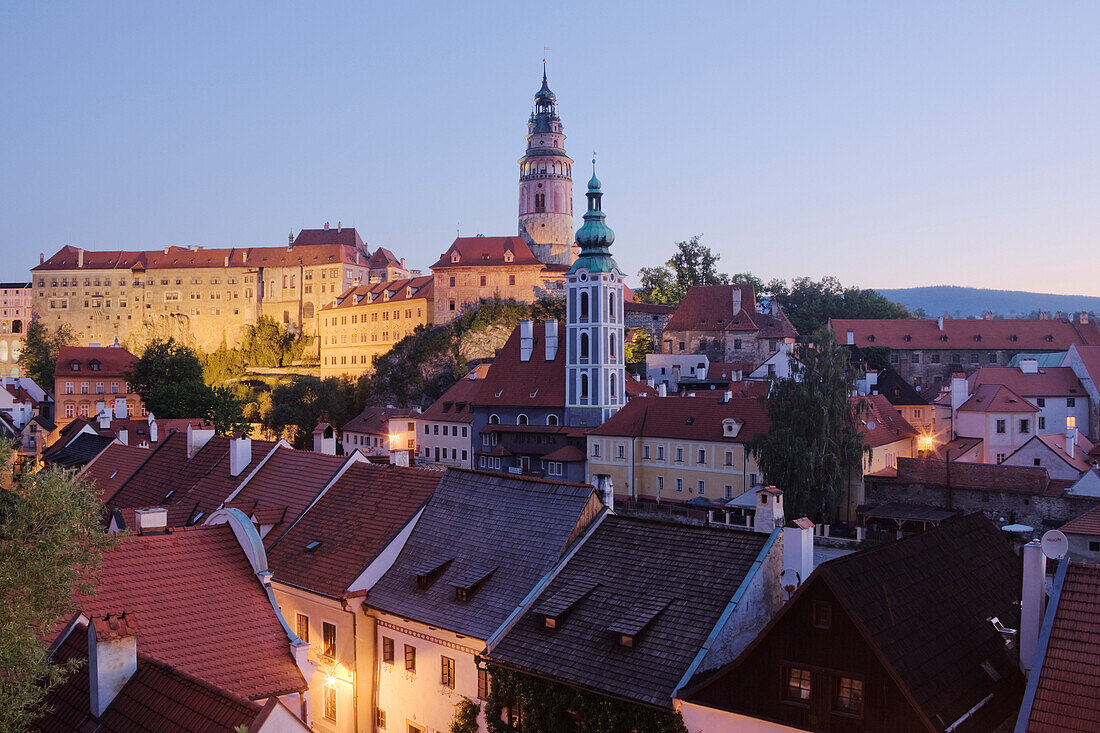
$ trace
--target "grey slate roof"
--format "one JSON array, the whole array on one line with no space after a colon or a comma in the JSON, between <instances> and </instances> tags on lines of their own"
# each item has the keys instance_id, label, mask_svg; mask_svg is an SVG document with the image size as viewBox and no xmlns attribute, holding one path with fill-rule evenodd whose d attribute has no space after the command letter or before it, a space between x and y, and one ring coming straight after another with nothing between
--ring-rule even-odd
<instances>
[{"instance_id":1,"label":"grey slate roof","mask_svg":"<svg viewBox=\"0 0 1100 733\"><path fill-rule=\"evenodd\" d=\"M518 606L574 539L594 492L592 487L450 469L443 477L395 563L368 593L367 604L371 607L479 639L487 639ZM474 586L468 602L457 601L456 588ZM432 580L427 588L418 587L418 574Z\"/></svg>"},{"instance_id":2,"label":"grey slate roof","mask_svg":"<svg viewBox=\"0 0 1100 733\"><path fill-rule=\"evenodd\" d=\"M649 705L670 707L673 693L769 539L769 534L688 525L608 514L522 617L489 650L489 658L506 666ZM619 646L619 633L636 634L633 647ZM557 615L556 629L546 628L545 614Z\"/></svg>"},{"instance_id":3,"label":"grey slate roof","mask_svg":"<svg viewBox=\"0 0 1100 733\"><path fill-rule=\"evenodd\" d=\"M55 451L47 452L43 457L44 462L64 467L79 467L88 463L115 440L111 437L84 433L80 435L67 445Z\"/></svg>"}]
</instances>

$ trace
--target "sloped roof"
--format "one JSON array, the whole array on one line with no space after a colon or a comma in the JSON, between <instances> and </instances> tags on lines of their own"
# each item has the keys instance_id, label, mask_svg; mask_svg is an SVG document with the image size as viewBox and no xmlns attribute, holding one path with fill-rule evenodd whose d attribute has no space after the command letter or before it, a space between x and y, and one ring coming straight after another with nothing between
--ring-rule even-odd
<instances>
[{"instance_id":1,"label":"sloped roof","mask_svg":"<svg viewBox=\"0 0 1100 733\"><path fill-rule=\"evenodd\" d=\"M892 369L888 369L878 372L876 385L874 391L886 397L893 406L923 406L929 404L929 400Z\"/></svg>"},{"instance_id":2,"label":"sloped roof","mask_svg":"<svg viewBox=\"0 0 1100 733\"><path fill-rule=\"evenodd\" d=\"M1007 387L1017 394L1028 397L1073 396L1086 397L1087 393L1072 369L1068 367L1045 367L1034 373L1026 373L1015 367L987 367L980 368L968 377L969 388L973 391L976 385L1000 384Z\"/></svg>"},{"instance_id":3,"label":"sloped roof","mask_svg":"<svg viewBox=\"0 0 1100 733\"><path fill-rule=\"evenodd\" d=\"M112 496L133 474L138 468L152 453L149 449L135 447L113 442L85 466L82 476L92 483L102 503Z\"/></svg>"},{"instance_id":4,"label":"sloped roof","mask_svg":"<svg viewBox=\"0 0 1100 733\"><path fill-rule=\"evenodd\" d=\"M75 467L80 467L88 463L106 449L114 441L112 437L82 433L70 442L54 450L47 451L42 458L44 462L68 468Z\"/></svg>"},{"instance_id":5,"label":"sloped roof","mask_svg":"<svg viewBox=\"0 0 1100 733\"><path fill-rule=\"evenodd\" d=\"M1100 388L1100 345L1083 345L1077 344L1075 348L1083 363L1087 372L1098 388Z\"/></svg>"},{"instance_id":6,"label":"sloped roof","mask_svg":"<svg viewBox=\"0 0 1100 733\"><path fill-rule=\"evenodd\" d=\"M388 266L393 267L400 267L402 262L395 256L393 252L383 247L379 247L368 259L368 264L372 269L384 267Z\"/></svg>"},{"instance_id":7,"label":"sloped roof","mask_svg":"<svg viewBox=\"0 0 1100 733\"><path fill-rule=\"evenodd\" d=\"M368 606L483 640L495 631L556 561L577 534L590 501L597 501L593 487L453 469L447 470L394 565L369 592ZM456 600L455 583L477 569L494 569L466 603ZM426 588L418 587L417 574L446 564L446 569Z\"/></svg>"},{"instance_id":8,"label":"sloped roof","mask_svg":"<svg viewBox=\"0 0 1100 733\"><path fill-rule=\"evenodd\" d=\"M434 278L430 276L393 280L376 283L366 283L348 289L338 297L336 302L325 305L321 310L338 310L357 306L384 303L396 303L416 299L431 299L434 294Z\"/></svg>"},{"instance_id":9,"label":"sloped roof","mask_svg":"<svg viewBox=\"0 0 1100 733\"><path fill-rule=\"evenodd\" d=\"M723 331L743 313L738 324L755 326L747 312L755 313L756 307L755 292L751 284L691 286L666 325L666 331ZM735 291L740 291L740 308L734 312L733 303L733 295Z\"/></svg>"},{"instance_id":10,"label":"sloped roof","mask_svg":"<svg viewBox=\"0 0 1100 733\"><path fill-rule=\"evenodd\" d=\"M919 432L898 413L896 409L883 394L865 396L861 398L853 398L853 402L860 399L864 400L867 406L867 411L861 418L859 427L864 443L872 448L876 448L902 440L916 438Z\"/></svg>"},{"instance_id":11,"label":"sloped roof","mask_svg":"<svg viewBox=\"0 0 1100 733\"><path fill-rule=\"evenodd\" d=\"M1038 439L1068 465L1078 471L1084 471L1091 468L1091 463L1084 458L1095 446L1084 436L1078 435L1078 443L1075 447L1074 454L1071 458L1066 449L1067 439L1064 434L1047 434L1043 435L1037 435L1032 439Z\"/></svg>"},{"instance_id":12,"label":"sloped roof","mask_svg":"<svg viewBox=\"0 0 1100 733\"><path fill-rule=\"evenodd\" d=\"M127 430L127 445L136 445L141 442L146 442L153 446L163 440L174 430L185 433L188 426L197 429L213 430L214 426L203 418L185 418L165 419L157 418L153 421L157 424L158 435L156 441L152 441L149 422L147 418L116 418L111 420L109 427L101 428L98 420L89 420L89 425L101 435L112 437L117 437L120 431Z\"/></svg>"},{"instance_id":13,"label":"sloped roof","mask_svg":"<svg viewBox=\"0 0 1100 733\"><path fill-rule=\"evenodd\" d=\"M566 347L563 331L559 328L559 344L552 361L545 360L545 323L533 323L532 327L533 337L533 348L530 360L525 362L520 360L520 326L516 327L492 363L486 376L482 381L476 404L490 409L495 406L564 407L565 401Z\"/></svg>"},{"instance_id":14,"label":"sloped roof","mask_svg":"<svg viewBox=\"0 0 1100 733\"><path fill-rule=\"evenodd\" d=\"M479 364L472 370L470 374L457 381L438 399L420 415L415 419L448 422L460 422L473 423L473 405L476 401L480 391L481 383L488 373L490 364Z\"/></svg>"},{"instance_id":15,"label":"sloped roof","mask_svg":"<svg viewBox=\"0 0 1100 733\"><path fill-rule=\"evenodd\" d=\"M1088 535L1100 535L1100 505L1092 508L1071 520L1061 527L1061 531L1068 533Z\"/></svg>"},{"instance_id":16,"label":"sloped roof","mask_svg":"<svg viewBox=\"0 0 1100 733\"><path fill-rule=\"evenodd\" d=\"M644 303L632 301L630 298L625 298L624 311L662 315L670 315L676 311L676 305Z\"/></svg>"},{"instance_id":17,"label":"sloped roof","mask_svg":"<svg viewBox=\"0 0 1100 733\"><path fill-rule=\"evenodd\" d=\"M170 666L145 656L139 647L137 669L99 719L94 730L98 733L186 733L202 730L229 731L240 725L248 726L261 711L260 705L224 691ZM77 660L82 665L47 696L45 702L48 712L33 723L31 728L48 733L71 733L82 730L91 717L87 655L87 625L77 624L51 657L57 664Z\"/></svg>"},{"instance_id":18,"label":"sloped roof","mask_svg":"<svg viewBox=\"0 0 1100 733\"><path fill-rule=\"evenodd\" d=\"M305 245L311 246L324 245L341 245L355 248L365 251L366 248L355 227L344 228L340 227L336 228L330 227L317 229L302 229L295 238L293 242L294 246Z\"/></svg>"},{"instance_id":19,"label":"sloped roof","mask_svg":"<svg viewBox=\"0 0 1100 733\"><path fill-rule=\"evenodd\" d=\"M271 548L268 554L270 568L277 580L333 597L340 597L360 573L415 514L435 489L444 474L437 471L354 463L327 491ZM311 550L306 547L315 542L321 543Z\"/></svg>"},{"instance_id":20,"label":"sloped roof","mask_svg":"<svg viewBox=\"0 0 1100 733\"><path fill-rule=\"evenodd\" d=\"M420 414L418 410L406 408L367 406L360 414L353 418L340 429L342 433L350 432L357 433L378 434L385 435L389 433L388 424L390 419L407 420L419 418Z\"/></svg>"},{"instance_id":21,"label":"sloped roof","mask_svg":"<svg viewBox=\"0 0 1100 733\"><path fill-rule=\"evenodd\" d=\"M91 574L96 592L92 596L76 595L73 604L89 618L123 610L139 619L137 647L148 657L250 700L302 690L306 683L291 657L288 637L229 524L172 530L162 535L121 535L119 544L104 551L100 568Z\"/></svg>"},{"instance_id":22,"label":"sloped roof","mask_svg":"<svg viewBox=\"0 0 1100 733\"><path fill-rule=\"evenodd\" d=\"M1100 670L1096 662L1100 655L1100 566L1069 561L1064 569L1060 569L1051 603L1048 607L1037 653L1037 666L1033 669L1020 719L1026 733L1092 733L1100 728Z\"/></svg>"},{"instance_id":23,"label":"sloped roof","mask_svg":"<svg viewBox=\"0 0 1100 733\"><path fill-rule=\"evenodd\" d=\"M137 360L136 356L121 347L91 347L61 346L59 350L54 373L55 378L77 377L91 379L124 375ZM100 371L92 371L89 364L94 360L100 361ZM105 399L123 395L96 395L97 398ZM79 371L72 371L71 362L79 363Z\"/></svg>"},{"instance_id":24,"label":"sloped roof","mask_svg":"<svg viewBox=\"0 0 1100 733\"><path fill-rule=\"evenodd\" d=\"M953 488L1037 495L1047 495L1051 483L1046 469L1039 467L970 463L952 461L950 465L950 484ZM899 483L947 486L948 467L944 461L932 459L898 457L897 462L897 476L888 480Z\"/></svg>"},{"instance_id":25,"label":"sloped roof","mask_svg":"<svg viewBox=\"0 0 1100 733\"><path fill-rule=\"evenodd\" d=\"M431 267L432 270L460 267L513 266L543 266L543 263L536 258L525 241L520 236L492 237L480 236L476 237L458 237ZM511 251L513 259L510 263L505 260L505 253ZM456 252L459 256L459 262L452 262L452 256Z\"/></svg>"},{"instance_id":26,"label":"sloped roof","mask_svg":"<svg viewBox=\"0 0 1100 733\"><path fill-rule=\"evenodd\" d=\"M680 438L686 440L719 441L733 443L749 442L756 434L768 432L770 424L766 405L755 398L734 398L726 403L716 391L697 397L649 397L632 400L596 429L591 431L589 435ZM735 437L724 436L724 423L726 419L740 420L742 424Z\"/></svg>"},{"instance_id":27,"label":"sloped roof","mask_svg":"<svg viewBox=\"0 0 1100 733\"><path fill-rule=\"evenodd\" d=\"M599 692L650 705L669 707L674 691L768 541L769 534L703 527L608 514L511 629L488 651L491 659L501 664ZM553 600L574 591L567 608L547 610ZM545 628L543 613L561 613L554 629ZM619 646L618 632L635 635L633 647ZM721 558L720 562L701 561L700 558Z\"/></svg>"},{"instance_id":28,"label":"sloped roof","mask_svg":"<svg viewBox=\"0 0 1100 733\"><path fill-rule=\"evenodd\" d=\"M958 412L1003 413L1039 412L1039 408L1034 405L1008 387L996 384L984 384L977 387L973 394L958 408Z\"/></svg>"},{"instance_id":29,"label":"sloped roof","mask_svg":"<svg viewBox=\"0 0 1100 733\"><path fill-rule=\"evenodd\" d=\"M304 230L298 236L313 239L313 232L322 232L326 237L330 235L357 240L358 244L321 243L290 246L215 248L169 246L161 250L138 251L95 251L85 250L83 267L78 268L79 248L66 245L43 263L33 268L31 272L42 272L54 270L79 270L90 275L95 271L217 267L280 267L304 265L312 266L331 264L366 264L365 249L354 230L344 230L343 234L331 229L326 232L322 230Z\"/></svg>"},{"instance_id":30,"label":"sloped roof","mask_svg":"<svg viewBox=\"0 0 1100 733\"><path fill-rule=\"evenodd\" d=\"M1100 330L1094 322L1083 324L1060 320L998 319L994 320L945 318L943 330L939 330L938 319L830 319L830 325L839 344L847 344L847 330L853 330L855 346L885 346L898 350L1001 349L1016 351L1065 351L1072 344L1100 344Z\"/></svg>"}]
</instances>

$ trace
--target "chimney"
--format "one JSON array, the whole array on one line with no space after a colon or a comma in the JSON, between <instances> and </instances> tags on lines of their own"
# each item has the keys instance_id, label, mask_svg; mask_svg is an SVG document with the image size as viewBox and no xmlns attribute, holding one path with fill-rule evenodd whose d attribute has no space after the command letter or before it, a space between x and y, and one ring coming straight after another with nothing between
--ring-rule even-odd
<instances>
[{"instance_id":1,"label":"chimney","mask_svg":"<svg viewBox=\"0 0 1100 733\"><path fill-rule=\"evenodd\" d=\"M1019 367L1021 372L1025 374L1038 374L1038 360L1034 358L1026 358L1020 360Z\"/></svg>"},{"instance_id":2,"label":"chimney","mask_svg":"<svg viewBox=\"0 0 1100 733\"><path fill-rule=\"evenodd\" d=\"M1075 451L1078 440L1078 429L1075 427L1068 427L1065 434L1066 440L1065 450L1067 454L1071 459L1075 457Z\"/></svg>"},{"instance_id":3,"label":"chimney","mask_svg":"<svg viewBox=\"0 0 1100 733\"><path fill-rule=\"evenodd\" d=\"M97 718L101 716L137 670L137 625L133 615L124 613L118 616L108 615L102 618L95 618L88 624L88 636L90 713Z\"/></svg>"},{"instance_id":4,"label":"chimney","mask_svg":"<svg viewBox=\"0 0 1100 733\"><path fill-rule=\"evenodd\" d=\"M520 322L520 358L522 362L526 362L530 361L533 349L533 321L526 319Z\"/></svg>"},{"instance_id":5,"label":"chimney","mask_svg":"<svg viewBox=\"0 0 1100 733\"><path fill-rule=\"evenodd\" d=\"M170 253L169 252L170 246L166 244L163 249L163 253L166 254Z\"/></svg>"},{"instance_id":6,"label":"chimney","mask_svg":"<svg viewBox=\"0 0 1100 733\"><path fill-rule=\"evenodd\" d=\"M168 532L167 521L167 508L159 508L139 509L135 511L135 529L140 535L155 534L165 534Z\"/></svg>"},{"instance_id":7,"label":"chimney","mask_svg":"<svg viewBox=\"0 0 1100 733\"><path fill-rule=\"evenodd\" d=\"M938 329L941 333L944 329L944 324L945 316L941 316L937 319Z\"/></svg>"},{"instance_id":8,"label":"chimney","mask_svg":"<svg viewBox=\"0 0 1100 733\"><path fill-rule=\"evenodd\" d=\"M655 382L655 377L653 376L647 376L646 381L646 382L650 388L654 388L656 387Z\"/></svg>"},{"instance_id":9,"label":"chimney","mask_svg":"<svg viewBox=\"0 0 1100 733\"><path fill-rule=\"evenodd\" d=\"M246 251L242 251L242 264L246 264L248 259L248 252Z\"/></svg>"},{"instance_id":10,"label":"chimney","mask_svg":"<svg viewBox=\"0 0 1100 733\"><path fill-rule=\"evenodd\" d=\"M738 313L742 310L742 296L741 287L738 285L732 285L732 311L735 316Z\"/></svg>"},{"instance_id":11,"label":"chimney","mask_svg":"<svg viewBox=\"0 0 1100 733\"><path fill-rule=\"evenodd\" d=\"M792 569L797 572L800 583L805 581L813 571L813 548L814 522L804 517L794 521L795 526L783 528L783 557L785 569Z\"/></svg>"},{"instance_id":12,"label":"chimney","mask_svg":"<svg viewBox=\"0 0 1100 733\"><path fill-rule=\"evenodd\" d=\"M330 226L329 222L326 221L324 224L324 230L327 231L329 230Z\"/></svg>"},{"instance_id":13,"label":"chimney","mask_svg":"<svg viewBox=\"0 0 1100 733\"><path fill-rule=\"evenodd\" d=\"M969 385L967 379L957 374L953 374L951 381L951 405L953 422L958 409L969 399Z\"/></svg>"},{"instance_id":14,"label":"chimney","mask_svg":"<svg viewBox=\"0 0 1100 733\"><path fill-rule=\"evenodd\" d=\"M228 268L230 263L230 257L231 256L227 255L224 258L224 267Z\"/></svg>"},{"instance_id":15,"label":"chimney","mask_svg":"<svg viewBox=\"0 0 1100 733\"><path fill-rule=\"evenodd\" d=\"M84 259L85 251L82 247L77 250L78 256L78 268L84 268Z\"/></svg>"},{"instance_id":16,"label":"chimney","mask_svg":"<svg viewBox=\"0 0 1100 733\"><path fill-rule=\"evenodd\" d=\"M402 269L407 269L406 264L406 258L402 257L401 259L400 257L400 265Z\"/></svg>"},{"instance_id":17,"label":"chimney","mask_svg":"<svg viewBox=\"0 0 1100 733\"><path fill-rule=\"evenodd\" d=\"M196 428L189 423L187 427L187 455L188 459L193 458L214 435L214 430L210 429Z\"/></svg>"},{"instance_id":18,"label":"chimney","mask_svg":"<svg viewBox=\"0 0 1100 733\"><path fill-rule=\"evenodd\" d=\"M117 431L116 439L124 445L128 445L128 431L125 427Z\"/></svg>"},{"instance_id":19,"label":"chimney","mask_svg":"<svg viewBox=\"0 0 1100 733\"><path fill-rule=\"evenodd\" d=\"M769 534L777 527L782 527L784 523L784 514L782 492L778 490L776 486L763 486L756 489L756 501L753 527L754 531Z\"/></svg>"},{"instance_id":20,"label":"chimney","mask_svg":"<svg viewBox=\"0 0 1100 733\"><path fill-rule=\"evenodd\" d=\"M1079 324L1088 324L1089 320L1088 313L1082 310L1079 317Z\"/></svg>"},{"instance_id":21,"label":"chimney","mask_svg":"<svg viewBox=\"0 0 1100 733\"><path fill-rule=\"evenodd\" d=\"M545 357L546 361L552 361L555 359L558 346L558 321L552 318L545 321Z\"/></svg>"},{"instance_id":22,"label":"chimney","mask_svg":"<svg viewBox=\"0 0 1100 733\"><path fill-rule=\"evenodd\" d=\"M113 414L116 419L123 419L127 417L126 401L125 398L119 397L114 399Z\"/></svg>"},{"instance_id":23,"label":"chimney","mask_svg":"<svg viewBox=\"0 0 1100 733\"><path fill-rule=\"evenodd\" d=\"M294 240L294 236L293 232L289 232L291 233L288 233L288 244L292 244Z\"/></svg>"},{"instance_id":24,"label":"chimney","mask_svg":"<svg viewBox=\"0 0 1100 733\"><path fill-rule=\"evenodd\" d=\"M1050 313L1042 310L1039 314L1039 321L1046 321L1050 320Z\"/></svg>"},{"instance_id":25,"label":"chimney","mask_svg":"<svg viewBox=\"0 0 1100 733\"><path fill-rule=\"evenodd\" d=\"M360 264L360 254L358 250L354 254L354 261L356 265Z\"/></svg>"},{"instance_id":26,"label":"chimney","mask_svg":"<svg viewBox=\"0 0 1100 733\"><path fill-rule=\"evenodd\" d=\"M40 252L40 264L44 264L44 253Z\"/></svg>"},{"instance_id":27,"label":"chimney","mask_svg":"<svg viewBox=\"0 0 1100 733\"><path fill-rule=\"evenodd\" d=\"M658 397L667 397L667 382L662 382L659 386Z\"/></svg>"},{"instance_id":28,"label":"chimney","mask_svg":"<svg viewBox=\"0 0 1100 733\"><path fill-rule=\"evenodd\" d=\"M391 463L392 465L402 467L409 467L410 463L410 452L407 450L393 450L390 455Z\"/></svg>"},{"instance_id":29,"label":"chimney","mask_svg":"<svg viewBox=\"0 0 1100 733\"><path fill-rule=\"evenodd\" d=\"M607 474L593 474L592 479L592 484L597 493L609 510L614 511L614 488L611 476Z\"/></svg>"},{"instance_id":30,"label":"chimney","mask_svg":"<svg viewBox=\"0 0 1100 733\"><path fill-rule=\"evenodd\" d=\"M846 345L854 345L855 341L855 334L853 329L847 329L846 336Z\"/></svg>"},{"instance_id":31,"label":"chimney","mask_svg":"<svg viewBox=\"0 0 1100 733\"><path fill-rule=\"evenodd\" d=\"M313 452L329 455L336 455L336 443L335 430L327 423L321 423L313 430L314 447Z\"/></svg>"},{"instance_id":32,"label":"chimney","mask_svg":"<svg viewBox=\"0 0 1100 733\"><path fill-rule=\"evenodd\" d=\"M339 221L338 219L337 229L337 233L342 232L342 221Z\"/></svg>"},{"instance_id":33,"label":"chimney","mask_svg":"<svg viewBox=\"0 0 1100 733\"><path fill-rule=\"evenodd\" d=\"M111 426L111 416L105 405L99 409L97 415L98 425L100 430L108 430Z\"/></svg>"},{"instance_id":34,"label":"chimney","mask_svg":"<svg viewBox=\"0 0 1100 733\"><path fill-rule=\"evenodd\" d=\"M1021 602L1019 643L1020 667L1026 674L1032 667L1039 638L1040 628L1044 614L1045 596L1046 557L1038 540L1033 540L1023 547L1023 576Z\"/></svg>"},{"instance_id":35,"label":"chimney","mask_svg":"<svg viewBox=\"0 0 1100 733\"><path fill-rule=\"evenodd\" d=\"M236 477L240 475L246 467L250 464L252 456L251 451L251 439L247 436L240 437L230 440L230 470L231 476Z\"/></svg>"},{"instance_id":36,"label":"chimney","mask_svg":"<svg viewBox=\"0 0 1100 733\"><path fill-rule=\"evenodd\" d=\"M724 392L723 399L723 404L728 404L732 399L732 391L728 390Z\"/></svg>"},{"instance_id":37,"label":"chimney","mask_svg":"<svg viewBox=\"0 0 1100 733\"><path fill-rule=\"evenodd\" d=\"M158 442L158 428L157 424L153 418L153 414L149 412L148 429L149 440L150 444Z\"/></svg>"}]
</instances>

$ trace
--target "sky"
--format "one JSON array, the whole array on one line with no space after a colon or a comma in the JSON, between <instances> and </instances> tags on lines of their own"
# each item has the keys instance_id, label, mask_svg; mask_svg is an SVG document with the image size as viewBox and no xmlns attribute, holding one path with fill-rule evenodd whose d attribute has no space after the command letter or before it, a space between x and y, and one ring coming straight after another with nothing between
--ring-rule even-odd
<instances>
[{"instance_id":1,"label":"sky","mask_svg":"<svg viewBox=\"0 0 1100 733\"><path fill-rule=\"evenodd\" d=\"M24 279L29 268L65 244L92 249L158 249L169 243L212 247L282 245L289 233L331 222L356 227L371 247L386 246L425 271L460 231L463 236L516 234L518 161L544 55L577 173L574 190L578 227L591 155L596 151L616 260L627 274L668 259L676 242L697 234L721 256L720 270L774 278L837 276L846 284L886 288L944 284L1100 296L1095 264L1100 236L1100 70L1096 41L1100 4L1060 2L381 3L267 2L2 2L0 15L0 280Z\"/></svg>"}]
</instances>

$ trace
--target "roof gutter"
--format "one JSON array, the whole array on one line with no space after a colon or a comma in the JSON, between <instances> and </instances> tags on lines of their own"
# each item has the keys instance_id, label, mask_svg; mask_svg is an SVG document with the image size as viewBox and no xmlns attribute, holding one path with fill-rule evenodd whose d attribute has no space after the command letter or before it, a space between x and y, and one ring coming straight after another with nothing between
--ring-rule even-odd
<instances>
[{"instance_id":1,"label":"roof gutter","mask_svg":"<svg viewBox=\"0 0 1100 733\"><path fill-rule=\"evenodd\" d=\"M763 566L764 562L776 541L782 530L781 526L773 530L744 578L700 649L680 680L673 690L672 697L675 698L681 689L683 689L695 674L699 666L722 630L746 593L750 584Z\"/></svg>"},{"instance_id":2,"label":"roof gutter","mask_svg":"<svg viewBox=\"0 0 1100 733\"><path fill-rule=\"evenodd\" d=\"M1044 618L1036 651L1036 660L1031 669L1016 725L1013 733L1026 733L1050 639L1054 620L1057 611L1069 564L1069 559L1065 558L1060 562L1056 575L1051 596L1047 604L1046 614Z\"/></svg>"}]
</instances>

